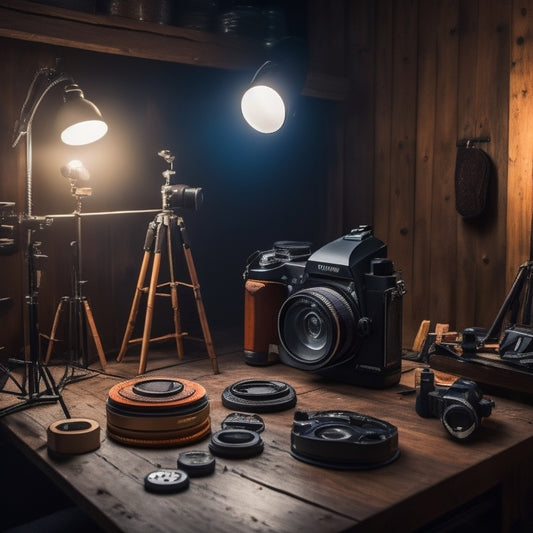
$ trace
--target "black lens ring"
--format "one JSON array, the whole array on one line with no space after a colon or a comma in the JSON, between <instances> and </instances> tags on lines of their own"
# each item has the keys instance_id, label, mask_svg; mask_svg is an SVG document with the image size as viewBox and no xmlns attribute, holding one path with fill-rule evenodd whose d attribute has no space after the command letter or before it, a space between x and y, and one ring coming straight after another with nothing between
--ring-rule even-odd
<instances>
[{"instance_id":1,"label":"black lens ring","mask_svg":"<svg viewBox=\"0 0 533 533\"><path fill-rule=\"evenodd\" d=\"M257 413L277 412L292 408L296 403L296 394L293 388L285 382L278 381L258 380L247 379L239 381L227 387L222 394L222 403L226 408L238 411Z\"/></svg>"},{"instance_id":2,"label":"black lens ring","mask_svg":"<svg viewBox=\"0 0 533 533\"><path fill-rule=\"evenodd\" d=\"M249 458L259 455L264 450L264 444L260 435L256 432L244 429L223 429L218 431L211 436L211 440L209 444L209 448L212 454L218 456L228 458Z\"/></svg>"}]
</instances>

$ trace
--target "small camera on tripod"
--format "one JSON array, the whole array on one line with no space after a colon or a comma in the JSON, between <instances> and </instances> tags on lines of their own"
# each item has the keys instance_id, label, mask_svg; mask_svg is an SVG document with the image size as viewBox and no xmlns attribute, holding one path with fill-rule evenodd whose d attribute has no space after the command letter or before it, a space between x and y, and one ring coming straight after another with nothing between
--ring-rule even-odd
<instances>
[{"instance_id":1,"label":"small camera on tripod","mask_svg":"<svg viewBox=\"0 0 533 533\"><path fill-rule=\"evenodd\" d=\"M169 166L169 168L161 173L165 179L165 184L161 187L163 210L169 210L179 208L183 208L191 210L199 210L203 202L203 195L202 188L195 188L182 184L170 184L171 178L175 173L173 167L175 156L169 150L163 149L158 152L158 155L164 159Z\"/></svg>"}]
</instances>

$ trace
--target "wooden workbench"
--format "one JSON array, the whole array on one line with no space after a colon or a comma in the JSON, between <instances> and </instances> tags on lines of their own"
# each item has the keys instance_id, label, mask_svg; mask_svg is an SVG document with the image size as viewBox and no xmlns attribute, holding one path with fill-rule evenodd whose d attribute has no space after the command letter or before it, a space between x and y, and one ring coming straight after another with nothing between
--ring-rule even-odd
<instances>
[{"instance_id":1,"label":"wooden workbench","mask_svg":"<svg viewBox=\"0 0 533 533\"><path fill-rule=\"evenodd\" d=\"M413 531L478 498L498 517L495 530L508 530L511 525L526 517L533 492L533 407L494 397L496 405L490 417L485 418L473 441L461 444L450 439L438 419L421 419L415 411L413 362L405 361L401 384L386 390L372 390L326 381L308 373L280 364L268 367L250 367L243 362L242 351L218 356L220 374L214 376L208 357L186 357L182 360L150 354L148 369L150 375L178 377L195 381L204 386L210 399L212 430L216 431L230 411L222 405L221 394L226 387L241 379L276 379L291 384L297 393L297 409L310 411L332 409L356 411L388 421L398 427L401 456L393 463L378 469L363 471L339 471L313 466L294 459L290 454L290 433L295 409L261 415L267 425L262 435L266 447L261 455L248 459L217 459L216 471L211 476L191 479L190 487L184 492L167 495L149 494L142 488L145 475L159 468L175 468L178 454L188 449L207 449L209 439L184 448L150 449L126 447L107 438L105 401L112 385L135 376L138 358L128 355L121 364L109 362L105 373L95 372L90 378L68 384L63 390L62 396L72 416L97 420L101 427L101 447L93 452L60 460L52 458L47 450L46 429L52 422L65 417L59 404L37 405L0 418L0 429L55 483L64 491L105 530L130 532L209 531L231 532L270 531L281 532L386 531ZM0 408L6 401L7 395L0 395ZM52 367L53 373L62 372L62 367ZM476 505L468 512L472 518Z\"/></svg>"}]
</instances>

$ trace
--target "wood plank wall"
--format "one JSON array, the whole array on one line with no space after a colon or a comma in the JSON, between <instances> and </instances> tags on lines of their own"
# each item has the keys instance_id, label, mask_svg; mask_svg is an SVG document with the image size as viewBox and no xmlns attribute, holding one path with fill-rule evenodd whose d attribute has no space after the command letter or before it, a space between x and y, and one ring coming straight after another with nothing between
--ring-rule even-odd
<instances>
[{"instance_id":1,"label":"wood plank wall","mask_svg":"<svg viewBox=\"0 0 533 533\"><path fill-rule=\"evenodd\" d=\"M422 319L447 323L459 330L472 325L489 327L499 309L520 264L529 259L533 192L532 176L533 166L533 0L308 0L312 68L334 76L346 76L351 86L350 97L327 122L331 137L328 153L330 158L328 212L324 218L324 241L329 240L361 223L373 223L376 235L388 244L389 254L405 279L408 291L404 304L404 346L410 346ZM482 218L471 221L463 220L455 210L454 172L457 140L465 137L489 135L492 142L482 145L493 161L495 170L488 212ZM8 148L10 127L4 127L1 143ZM7 187L21 203L22 188ZM4 126L13 124L13 116L2 116ZM18 303L8 315L20 318ZM21 268L19 264L8 266L14 272ZM12 87L6 97L13 101Z\"/></svg>"},{"instance_id":2,"label":"wood plank wall","mask_svg":"<svg viewBox=\"0 0 533 533\"><path fill-rule=\"evenodd\" d=\"M389 255L402 272L408 291L404 301L404 346L410 347L421 321L444 322L458 330L471 326L490 327L520 266L529 257L532 204L532 115L533 3L529 0L361 0L347 3L346 14L367 12L367 26L362 34L361 23L348 25L348 34L359 31L364 38L347 38L347 71L352 83L352 98L360 99L362 87L366 106L373 110L371 121L363 113L361 122L346 125L342 226L345 231L366 220L368 201L373 205L372 221L376 235L388 244ZM489 136L491 142L477 145L488 153L494 165L486 214L474 220L465 220L456 212L454 175L458 139ZM368 148L367 161L356 168L348 163L353 159L351 148L361 154L361 145ZM364 183L373 180L373 195L366 193ZM359 63L363 50L373 61ZM349 204L360 207L360 213L346 208Z\"/></svg>"}]
</instances>

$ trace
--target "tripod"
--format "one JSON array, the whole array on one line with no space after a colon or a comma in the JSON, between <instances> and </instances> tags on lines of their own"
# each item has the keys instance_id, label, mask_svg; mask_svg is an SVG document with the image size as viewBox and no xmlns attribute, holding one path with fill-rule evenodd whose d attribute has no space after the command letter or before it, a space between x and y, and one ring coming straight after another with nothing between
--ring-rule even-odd
<instances>
[{"instance_id":1,"label":"tripod","mask_svg":"<svg viewBox=\"0 0 533 533\"><path fill-rule=\"evenodd\" d=\"M7 368L2 366L7 375L16 385L19 392L1 391L16 395L23 401L0 410L0 417L36 404L59 402L67 419L71 416L47 366L41 363L40 358L39 330L38 325L38 298L40 273L36 267L36 260L44 257L40 252L40 243L33 240L32 235L33 230L28 228L28 249L27 256L29 291L26 301L28 305L28 320L29 324L28 331L30 356L28 360L9 359L11 362L25 367L24 379L22 384L17 381ZM45 386L41 390L41 381Z\"/></svg>"},{"instance_id":2,"label":"tripod","mask_svg":"<svg viewBox=\"0 0 533 533\"><path fill-rule=\"evenodd\" d=\"M69 350L72 364L88 367L87 326L88 323L101 365L104 370L106 366L106 359L89 302L83 294L82 288L85 281L81 280L81 259L82 239L81 222L82 198L90 194L90 189L77 188L72 182L72 193L78 202L74 214L76 218L77 240L70 244L74 249L74 262L72 286L73 296L65 296L61 298L55 313L45 360L47 365L51 357L54 345L57 340L56 335L63 307L68 304L69 312L68 328Z\"/></svg>"},{"instance_id":3,"label":"tripod","mask_svg":"<svg viewBox=\"0 0 533 533\"><path fill-rule=\"evenodd\" d=\"M159 341L175 338L179 358L183 358L183 346L182 337L189 334L181 331L181 324L180 311L178 303L178 286L183 285L193 290L205 344L209 355L214 373L219 374L218 364L216 358L200 291L200 287L183 219L169 209L163 209L148 226L144 247L144 254L136 289L125 333L117 361L120 362L125 354L129 345L142 342L138 374L143 374L146 369L148 348L150 342ZM155 296L170 296L173 312L174 332L157 338L150 338L153 315ZM180 282L175 280L174 258L172 245L176 237L180 239L190 278L191 283ZM147 292L147 302L143 334L142 338L131 339L142 294ZM170 282L158 284L158 280L161 262L161 256L165 240L169 264ZM152 254L153 256L152 269L149 286L145 288L144 284ZM169 287L170 294L156 292L160 287ZM188 337L192 340L199 340L192 337Z\"/></svg>"}]
</instances>

